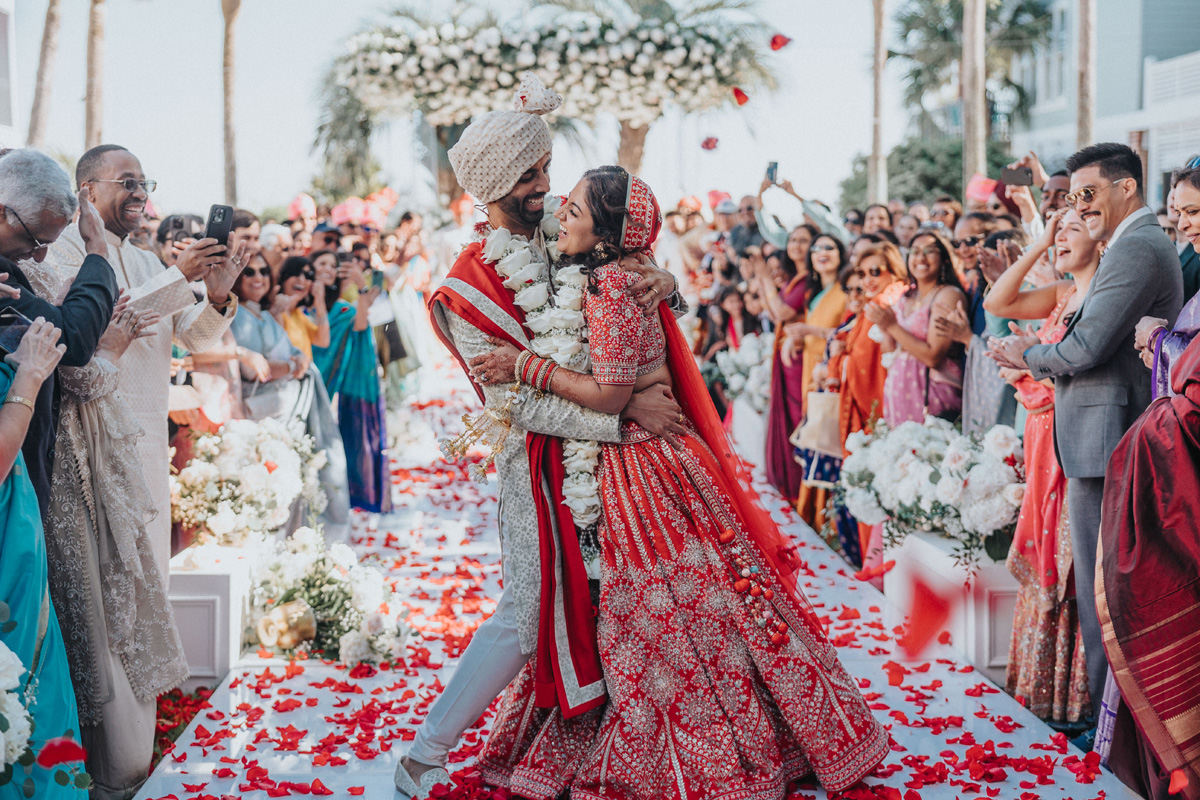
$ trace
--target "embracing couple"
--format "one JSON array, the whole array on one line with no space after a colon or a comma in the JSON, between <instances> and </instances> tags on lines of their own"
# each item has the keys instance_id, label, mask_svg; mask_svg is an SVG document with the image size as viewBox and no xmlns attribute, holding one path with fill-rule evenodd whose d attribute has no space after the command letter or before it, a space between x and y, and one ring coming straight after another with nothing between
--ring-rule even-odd
<instances>
[{"instance_id":1,"label":"embracing couple","mask_svg":"<svg viewBox=\"0 0 1200 800\"><path fill-rule=\"evenodd\" d=\"M547 196L552 135L542 117L562 100L527 74L517 93L517 111L489 113L473 122L449 155L461 186L487 205L488 223L480 241L467 247L429 303L435 329L469 374L489 413L510 427L496 454L505 589L494 615L482 623L396 770L396 787L407 796L424 797L437 783L447 783L446 755L503 690L505 696L479 764L487 780L528 798L784 798L789 782L812 772L829 790L842 790L872 771L888 753L888 738L843 667L796 582L796 552L750 491L673 314L683 310L669 274L654 267L649 255L663 218L647 185L617 166L590 170L564 201ZM600 592L597 613L590 594L588 561L598 562Z\"/></svg>"}]
</instances>

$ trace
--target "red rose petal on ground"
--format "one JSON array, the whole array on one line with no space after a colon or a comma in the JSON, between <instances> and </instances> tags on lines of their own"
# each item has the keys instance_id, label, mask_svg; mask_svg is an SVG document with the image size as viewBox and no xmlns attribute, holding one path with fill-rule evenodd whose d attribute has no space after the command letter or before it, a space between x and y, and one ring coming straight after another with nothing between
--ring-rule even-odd
<instances>
[{"instance_id":1,"label":"red rose petal on ground","mask_svg":"<svg viewBox=\"0 0 1200 800\"><path fill-rule=\"evenodd\" d=\"M189 792L200 792L207 786L207 782L203 783L197 784L191 784L183 783L182 785L185 790Z\"/></svg>"},{"instance_id":2,"label":"red rose petal on ground","mask_svg":"<svg viewBox=\"0 0 1200 800\"><path fill-rule=\"evenodd\" d=\"M311 785L311 791L313 795L325 796L332 795L333 791L327 788L319 779L314 779Z\"/></svg>"},{"instance_id":3,"label":"red rose petal on ground","mask_svg":"<svg viewBox=\"0 0 1200 800\"><path fill-rule=\"evenodd\" d=\"M347 789L349 795L355 796L362 796L365 791L365 786L355 786Z\"/></svg>"},{"instance_id":4,"label":"red rose petal on ground","mask_svg":"<svg viewBox=\"0 0 1200 800\"><path fill-rule=\"evenodd\" d=\"M951 645L951 635L949 631L943 630L938 636L938 643L945 645Z\"/></svg>"},{"instance_id":5,"label":"red rose petal on ground","mask_svg":"<svg viewBox=\"0 0 1200 800\"><path fill-rule=\"evenodd\" d=\"M1180 793L1188 786L1189 782L1187 775L1181 770L1177 769L1172 771L1168 790L1169 794L1174 795Z\"/></svg>"},{"instance_id":6,"label":"red rose petal on ground","mask_svg":"<svg viewBox=\"0 0 1200 800\"><path fill-rule=\"evenodd\" d=\"M732 89L735 101L740 106L745 105L749 100L749 96L741 89L736 87Z\"/></svg>"},{"instance_id":7,"label":"red rose petal on ground","mask_svg":"<svg viewBox=\"0 0 1200 800\"><path fill-rule=\"evenodd\" d=\"M702 140L701 145L702 149L709 151L715 150L718 145L718 138L709 136Z\"/></svg>"},{"instance_id":8,"label":"red rose petal on ground","mask_svg":"<svg viewBox=\"0 0 1200 800\"><path fill-rule=\"evenodd\" d=\"M919 657L932 640L941 632L952 611L951 599L943 596L919 578L913 577L911 583L912 604L909 611L907 631L899 642L908 657L913 658Z\"/></svg>"},{"instance_id":9,"label":"red rose petal on ground","mask_svg":"<svg viewBox=\"0 0 1200 800\"><path fill-rule=\"evenodd\" d=\"M770 48L774 51L778 51L789 45L792 39L782 34L775 34L770 41Z\"/></svg>"}]
</instances>

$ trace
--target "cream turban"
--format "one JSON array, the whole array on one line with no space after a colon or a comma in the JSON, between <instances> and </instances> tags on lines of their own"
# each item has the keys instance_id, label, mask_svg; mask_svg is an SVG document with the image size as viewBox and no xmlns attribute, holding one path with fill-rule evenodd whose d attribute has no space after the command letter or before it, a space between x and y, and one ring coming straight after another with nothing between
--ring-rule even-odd
<instances>
[{"instance_id":1,"label":"cream turban","mask_svg":"<svg viewBox=\"0 0 1200 800\"><path fill-rule=\"evenodd\" d=\"M449 150L448 155L458 181L464 189L483 203L493 202L510 193L522 174L551 151L552 138L548 125L540 116L559 108L563 99L555 92L545 87L535 75L527 72L523 77L515 96L515 110L490 112L472 122L464 132L457 144Z\"/></svg>"}]
</instances>

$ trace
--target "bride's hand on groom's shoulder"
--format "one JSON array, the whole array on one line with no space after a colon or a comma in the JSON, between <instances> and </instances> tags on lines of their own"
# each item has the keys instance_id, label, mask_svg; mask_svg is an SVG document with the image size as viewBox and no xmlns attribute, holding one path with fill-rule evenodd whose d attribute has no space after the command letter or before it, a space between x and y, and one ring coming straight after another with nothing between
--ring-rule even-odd
<instances>
[{"instance_id":1,"label":"bride's hand on groom's shoulder","mask_svg":"<svg viewBox=\"0 0 1200 800\"><path fill-rule=\"evenodd\" d=\"M623 256L619 263L621 269L641 275L641 279L627 288L626 292L643 310L648 317L657 310L658 305L672 295L676 290L675 278L668 272L657 267L652 258L645 254L639 253Z\"/></svg>"}]
</instances>

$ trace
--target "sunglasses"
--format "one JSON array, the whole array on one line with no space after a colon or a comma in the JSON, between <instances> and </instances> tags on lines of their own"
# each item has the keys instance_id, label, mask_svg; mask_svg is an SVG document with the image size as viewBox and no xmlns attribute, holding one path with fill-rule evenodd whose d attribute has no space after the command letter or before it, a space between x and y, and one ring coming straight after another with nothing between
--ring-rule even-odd
<instances>
[{"instance_id":1,"label":"sunglasses","mask_svg":"<svg viewBox=\"0 0 1200 800\"><path fill-rule=\"evenodd\" d=\"M338 242L340 237L336 234L330 234L326 233L322 238L323 242L326 244L334 244Z\"/></svg>"},{"instance_id":2,"label":"sunglasses","mask_svg":"<svg viewBox=\"0 0 1200 800\"><path fill-rule=\"evenodd\" d=\"M251 267L245 267L242 272L242 278L251 278L257 276L270 276L270 267L265 267L257 269Z\"/></svg>"},{"instance_id":3,"label":"sunglasses","mask_svg":"<svg viewBox=\"0 0 1200 800\"><path fill-rule=\"evenodd\" d=\"M975 247L984 238L980 236L972 236L961 239L956 239L952 240L952 246L956 248L964 247Z\"/></svg>"},{"instance_id":4,"label":"sunglasses","mask_svg":"<svg viewBox=\"0 0 1200 800\"><path fill-rule=\"evenodd\" d=\"M757 209L752 206L740 207L739 210L741 212L753 212Z\"/></svg>"},{"instance_id":5,"label":"sunglasses","mask_svg":"<svg viewBox=\"0 0 1200 800\"><path fill-rule=\"evenodd\" d=\"M140 180L131 178L125 179L93 179L88 182L112 183L121 184L125 191L132 193L140 187L144 189L147 193L151 193L155 191L157 184L155 180Z\"/></svg>"},{"instance_id":6,"label":"sunglasses","mask_svg":"<svg viewBox=\"0 0 1200 800\"><path fill-rule=\"evenodd\" d=\"M810 246L810 250L818 252L831 252L837 250L836 246L829 244L818 244Z\"/></svg>"},{"instance_id":7,"label":"sunglasses","mask_svg":"<svg viewBox=\"0 0 1200 800\"><path fill-rule=\"evenodd\" d=\"M856 270L854 274L861 278L871 277L872 278L878 278L888 272L881 267L871 267Z\"/></svg>"},{"instance_id":8,"label":"sunglasses","mask_svg":"<svg viewBox=\"0 0 1200 800\"><path fill-rule=\"evenodd\" d=\"M1123 178L1100 187L1085 187L1073 192L1068 193L1065 197L1065 201L1068 207L1075 208L1077 204L1081 202L1090 204L1101 189L1113 187L1126 180L1134 180L1131 178Z\"/></svg>"},{"instance_id":9,"label":"sunglasses","mask_svg":"<svg viewBox=\"0 0 1200 800\"><path fill-rule=\"evenodd\" d=\"M864 288L860 287L851 287L846 289L846 294L850 296L861 295L865 295L866 292Z\"/></svg>"}]
</instances>

